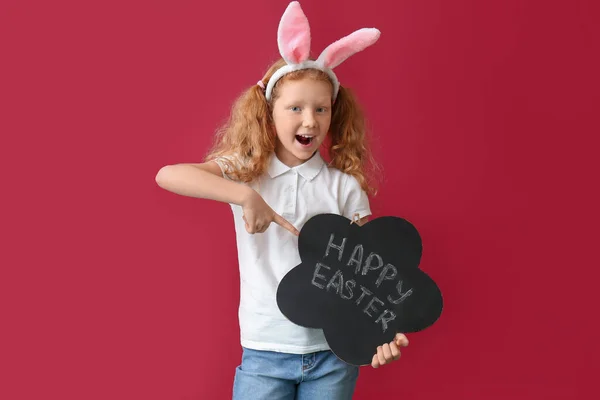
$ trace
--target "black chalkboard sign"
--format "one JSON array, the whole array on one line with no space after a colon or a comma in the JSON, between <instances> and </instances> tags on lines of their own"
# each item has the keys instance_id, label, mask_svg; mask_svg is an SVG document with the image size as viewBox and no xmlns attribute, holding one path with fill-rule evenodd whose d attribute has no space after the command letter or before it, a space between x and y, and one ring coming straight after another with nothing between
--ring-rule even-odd
<instances>
[{"instance_id":1,"label":"black chalkboard sign","mask_svg":"<svg viewBox=\"0 0 600 400\"><path fill-rule=\"evenodd\" d=\"M310 328L322 328L331 350L342 360L353 365L369 365L379 345L392 341L397 332L408 333L422 330L432 325L441 315L443 304L441 292L435 282L419 268L422 251L421 237L413 225L402 218L389 216L373 219L361 227L345 217L333 214L320 214L310 219L301 229L299 239L299 252L302 262L286 274L278 286L277 303L282 313L293 323Z\"/></svg>"}]
</instances>

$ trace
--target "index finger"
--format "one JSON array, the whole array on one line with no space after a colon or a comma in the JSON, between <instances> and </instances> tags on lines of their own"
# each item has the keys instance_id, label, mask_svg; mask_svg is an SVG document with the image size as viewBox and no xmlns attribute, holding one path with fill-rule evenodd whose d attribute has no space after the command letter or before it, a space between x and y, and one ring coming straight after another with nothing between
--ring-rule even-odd
<instances>
[{"instance_id":1,"label":"index finger","mask_svg":"<svg viewBox=\"0 0 600 400\"><path fill-rule=\"evenodd\" d=\"M299 236L299 231L289 222L279 215L275 213L274 218L274 222L286 229L292 233L296 236Z\"/></svg>"}]
</instances>

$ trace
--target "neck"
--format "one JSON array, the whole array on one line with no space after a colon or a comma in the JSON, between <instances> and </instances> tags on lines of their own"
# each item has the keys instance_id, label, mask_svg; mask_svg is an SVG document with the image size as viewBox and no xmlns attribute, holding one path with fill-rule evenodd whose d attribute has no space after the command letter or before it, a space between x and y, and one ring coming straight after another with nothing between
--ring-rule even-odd
<instances>
[{"instance_id":1,"label":"neck","mask_svg":"<svg viewBox=\"0 0 600 400\"><path fill-rule=\"evenodd\" d=\"M285 149L281 150L282 149L276 147L275 154L279 161L291 168L296 167L305 163L314 157L318 153L318 149L307 159L303 160L296 157L292 154L287 152Z\"/></svg>"}]
</instances>

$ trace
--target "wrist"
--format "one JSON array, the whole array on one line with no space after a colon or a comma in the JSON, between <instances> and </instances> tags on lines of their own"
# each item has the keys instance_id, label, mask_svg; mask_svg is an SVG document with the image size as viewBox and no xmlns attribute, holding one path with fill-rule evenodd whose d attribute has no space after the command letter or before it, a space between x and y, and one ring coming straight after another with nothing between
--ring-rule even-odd
<instances>
[{"instance_id":1,"label":"wrist","mask_svg":"<svg viewBox=\"0 0 600 400\"><path fill-rule=\"evenodd\" d=\"M245 185L241 185L242 187L239 203L240 206L245 207L257 193L250 187Z\"/></svg>"}]
</instances>

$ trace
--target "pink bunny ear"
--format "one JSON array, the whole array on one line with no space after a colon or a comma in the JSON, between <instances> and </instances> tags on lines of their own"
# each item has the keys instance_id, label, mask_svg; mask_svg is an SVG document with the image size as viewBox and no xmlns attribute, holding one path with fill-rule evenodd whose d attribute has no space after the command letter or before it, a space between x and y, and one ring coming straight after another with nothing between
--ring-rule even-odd
<instances>
[{"instance_id":1,"label":"pink bunny ear","mask_svg":"<svg viewBox=\"0 0 600 400\"><path fill-rule=\"evenodd\" d=\"M288 64L298 64L308 59L310 52L310 29L308 21L300 6L299 1L293 1L288 6L281 18L278 31L278 46L281 55Z\"/></svg>"},{"instance_id":2,"label":"pink bunny ear","mask_svg":"<svg viewBox=\"0 0 600 400\"><path fill-rule=\"evenodd\" d=\"M374 28L362 28L343 38L331 44L322 52L317 61L326 67L333 69L344 61L349 57L354 54L361 51L375 43L379 39L380 31Z\"/></svg>"}]
</instances>

